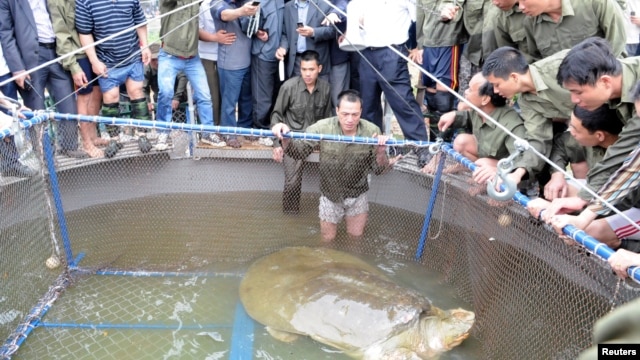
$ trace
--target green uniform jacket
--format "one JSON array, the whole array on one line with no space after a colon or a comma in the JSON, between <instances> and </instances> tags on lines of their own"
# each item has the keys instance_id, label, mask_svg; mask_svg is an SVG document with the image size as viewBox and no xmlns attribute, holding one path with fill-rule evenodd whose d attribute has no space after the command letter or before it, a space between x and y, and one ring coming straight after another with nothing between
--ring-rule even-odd
<instances>
[{"instance_id":1,"label":"green uniform jacket","mask_svg":"<svg viewBox=\"0 0 640 360\"><path fill-rule=\"evenodd\" d=\"M491 29L487 29L484 25L485 22L490 23L488 15L489 11L493 6L489 0L467 0L464 5L463 10L463 22L466 30L469 35L469 39L463 53L469 61L474 65L479 67L483 64L484 58L488 53L484 53L483 40L486 31L493 30Z\"/></svg>"},{"instance_id":2,"label":"green uniform jacket","mask_svg":"<svg viewBox=\"0 0 640 360\"><path fill-rule=\"evenodd\" d=\"M520 50L526 57L528 62L531 63L535 60L531 55L527 45L526 32L524 28L524 19L526 15L522 13L517 2L513 8L507 11L503 11L494 6L498 11L498 13L494 19L494 26L493 30L495 36L496 48L504 46L509 46Z\"/></svg>"},{"instance_id":3,"label":"green uniform jacket","mask_svg":"<svg viewBox=\"0 0 640 360\"><path fill-rule=\"evenodd\" d=\"M559 23L554 22L548 15L544 14L534 17L525 16L524 25L526 33L528 51L534 59L546 58L561 50L570 48L589 37L596 36L607 39L611 45L614 55L619 56L624 54L626 42L626 33L624 19L619 5L612 0L562 0L562 16Z\"/></svg>"},{"instance_id":4,"label":"green uniform jacket","mask_svg":"<svg viewBox=\"0 0 640 360\"><path fill-rule=\"evenodd\" d=\"M593 342L593 346L585 351L579 356L579 360L595 360L601 358L598 355L598 348L597 344L613 344L617 343L628 344L635 344L640 343L640 299L635 299L616 309L598 320L594 325ZM622 356L619 358L632 358Z\"/></svg>"},{"instance_id":5,"label":"green uniform jacket","mask_svg":"<svg viewBox=\"0 0 640 360\"><path fill-rule=\"evenodd\" d=\"M376 160L376 146L350 143L322 141L320 145L320 158L319 162L320 174L320 190L323 195L333 202L340 202L347 198L355 198L368 191L368 173L381 174L387 166L380 166ZM342 131L337 117L320 120L306 129L306 133L321 134L342 135ZM295 159L305 159L312 151L317 141L296 140L291 142L285 150L286 154ZM371 137L375 134L381 134L380 129L372 123L361 118L355 135L361 137Z\"/></svg>"},{"instance_id":6,"label":"green uniform jacket","mask_svg":"<svg viewBox=\"0 0 640 360\"><path fill-rule=\"evenodd\" d=\"M48 0L48 6L53 27L56 37L56 52L59 57L74 51L82 47L79 40L79 37L75 29L75 1L63 0ZM62 65L64 69L68 71L73 75L83 71L76 60L87 57L84 52L80 52L72 56L68 57L62 60Z\"/></svg>"},{"instance_id":7,"label":"green uniform jacket","mask_svg":"<svg viewBox=\"0 0 640 360\"><path fill-rule=\"evenodd\" d=\"M330 90L330 86L328 82L320 78L317 79L313 92L310 94L301 76L296 76L286 81L280 88L271 116L271 128L279 123L284 123L293 131L305 131L307 127L322 119L332 116L332 108Z\"/></svg>"},{"instance_id":8,"label":"green uniform jacket","mask_svg":"<svg viewBox=\"0 0 640 360\"><path fill-rule=\"evenodd\" d=\"M520 115L523 119L527 133L526 140L538 151L546 157L550 157L553 144L553 130L552 119L569 119L574 108L569 92L557 83L556 76L559 66L569 50L565 50L529 65L529 71L537 93L521 93L518 100L521 111ZM529 176L535 175L542 170L545 165L545 161L528 150L516 166L527 169Z\"/></svg>"},{"instance_id":9,"label":"green uniform jacket","mask_svg":"<svg viewBox=\"0 0 640 360\"><path fill-rule=\"evenodd\" d=\"M565 170L569 163L577 163L587 161L586 148L579 144L571 134L569 131L565 131L554 136L552 151L549 159L555 164L562 169ZM593 165L602 158L603 152L600 157L594 161L592 157L590 165ZM550 166L550 172L553 173L559 171L555 168Z\"/></svg>"},{"instance_id":10,"label":"green uniform jacket","mask_svg":"<svg viewBox=\"0 0 640 360\"><path fill-rule=\"evenodd\" d=\"M460 128L472 127L472 134L476 137L478 146L478 158L504 159L516 151L513 138L491 121L484 121L480 114L473 110L458 111L454 120L453 127ZM523 121L515 110L509 106L503 106L496 109L489 115L500 124L515 135L523 139L526 134Z\"/></svg>"},{"instance_id":11,"label":"green uniform jacket","mask_svg":"<svg viewBox=\"0 0 640 360\"><path fill-rule=\"evenodd\" d=\"M640 119L636 113L632 96L633 90L636 84L640 79L640 58L636 57L632 57L619 60L622 65L622 98L609 102L610 108L615 109L619 119L624 125L617 141L607 148L607 152L602 160L589 170L587 177L587 184L595 193L622 164L629 153L634 150L637 145L640 138ZM585 200L591 200L592 196L586 190L581 190L577 195Z\"/></svg>"},{"instance_id":12,"label":"green uniform jacket","mask_svg":"<svg viewBox=\"0 0 640 360\"><path fill-rule=\"evenodd\" d=\"M162 17L161 24L160 36L163 40L163 47L164 51L171 55L188 58L198 55L199 25L199 0L159 0L160 13L164 14L187 4L193 4L193 5L170 15ZM242 34L235 34L238 36L245 36Z\"/></svg>"},{"instance_id":13,"label":"green uniform jacket","mask_svg":"<svg viewBox=\"0 0 640 360\"><path fill-rule=\"evenodd\" d=\"M418 46L431 47L444 47L457 45L466 43L468 39L468 34L464 28L463 15L465 0L460 0L456 2L461 8L457 13L454 19L445 22L441 21L440 10L445 6L454 4L454 0L420 0L416 2L417 9L416 14L416 37Z\"/></svg>"}]
</instances>

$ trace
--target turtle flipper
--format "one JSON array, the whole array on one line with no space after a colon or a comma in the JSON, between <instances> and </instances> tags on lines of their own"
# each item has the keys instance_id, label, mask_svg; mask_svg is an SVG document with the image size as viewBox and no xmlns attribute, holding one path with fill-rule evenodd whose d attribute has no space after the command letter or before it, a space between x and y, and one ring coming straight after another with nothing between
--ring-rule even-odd
<instances>
[{"instance_id":1,"label":"turtle flipper","mask_svg":"<svg viewBox=\"0 0 640 360\"><path fill-rule=\"evenodd\" d=\"M294 341L300 336L297 334L293 333L274 329L268 326L267 325L266 329L269 334L276 339L280 341L289 343Z\"/></svg>"}]
</instances>

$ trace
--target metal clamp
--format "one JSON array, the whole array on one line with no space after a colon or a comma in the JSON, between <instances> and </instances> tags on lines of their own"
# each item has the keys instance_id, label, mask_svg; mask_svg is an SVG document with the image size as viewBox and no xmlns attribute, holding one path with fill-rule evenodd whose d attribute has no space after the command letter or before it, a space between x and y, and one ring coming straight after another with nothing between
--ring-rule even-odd
<instances>
[{"instance_id":1,"label":"metal clamp","mask_svg":"<svg viewBox=\"0 0 640 360\"><path fill-rule=\"evenodd\" d=\"M429 145L429 151L432 155L436 155L441 149L441 147L444 141L441 137L437 137L436 142Z\"/></svg>"},{"instance_id":2,"label":"metal clamp","mask_svg":"<svg viewBox=\"0 0 640 360\"><path fill-rule=\"evenodd\" d=\"M496 178L488 180L487 185L487 193L492 198L499 201L507 201L513 197L517 190L517 185L515 181L507 176L512 170L513 163L512 161L515 156L519 155L519 151L517 154L513 154L508 158L500 160L497 165L497 173L496 177L500 178L505 189L504 191L500 191L496 190L497 179Z\"/></svg>"}]
</instances>

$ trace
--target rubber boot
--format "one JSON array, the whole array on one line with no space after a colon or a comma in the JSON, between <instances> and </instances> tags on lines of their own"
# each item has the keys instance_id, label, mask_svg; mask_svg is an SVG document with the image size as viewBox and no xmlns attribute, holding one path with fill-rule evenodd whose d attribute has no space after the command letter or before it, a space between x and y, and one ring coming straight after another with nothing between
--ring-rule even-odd
<instances>
[{"instance_id":1,"label":"rubber boot","mask_svg":"<svg viewBox=\"0 0 640 360\"><path fill-rule=\"evenodd\" d=\"M425 106L424 102L425 98L426 89L424 88L417 88L416 95L416 97L415 98L424 114L426 111L423 110Z\"/></svg>"},{"instance_id":2,"label":"rubber boot","mask_svg":"<svg viewBox=\"0 0 640 360\"><path fill-rule=\"evenodd\" d=\"M436 102L436 93L425 91L425 96L427 103L427 113L423 116L428 119L429 126L428 127L429 133L429 137L431 140L435 140L439 133L437 125L441 114L435 106Z\"/></svg>"},{"instance_id":3,"label":"rubber boot","mask_svg":"<svg viewBox=\"0 0 640 360\"><path fill-rule=\"evenodd\" d=\"M454 110L454 105L455 99L454 95L448 92L444 91L436 91L433 97L433 105L438 115L438 121L440 116L440 115ZM453 134L453 130L449 129L442 133L437 129L437 122L435 130L438 136L442 137L444 141L452 141Z\"/></svg>"},{"instance_id":4,"label":"rubber boot","mask_svg":"<svg viewBox=\"0 0 640 360\"><path fill-rule=\"evenodd\" d=\"M134 119L146 120L150 120L150 115L148 110L148 106L147 102L145 98L131 100L131 112ZM140 133L138 139L138 144L139 148L142 153L148 153L152 148L152 146L148 140L146 136L146 129L139 129Z\"/></svg>"},{"instance_id":5,"label":"rubber boot","mask_svg":"<svg viewBox=\"0 0 640 360\"><path fill-rule=\"evenodd\" d=\"M111 104L104 103L100 111L103 117L119 117L120 113L119 107L119 103L109 103ZM107 125L106 127L110 137L117 137L119 134L119 127L112 125Z\"/></svg>"}]
</instances>

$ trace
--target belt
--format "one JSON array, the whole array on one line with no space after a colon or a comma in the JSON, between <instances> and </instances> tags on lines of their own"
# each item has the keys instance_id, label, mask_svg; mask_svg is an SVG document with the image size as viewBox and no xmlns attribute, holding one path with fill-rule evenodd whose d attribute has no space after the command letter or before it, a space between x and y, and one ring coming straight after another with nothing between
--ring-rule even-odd
<instances>
[{"instance_id":1,"label":"belt","mask_svg":"<svg viewBox=\"0 0 640 360\"><path fill-rule=\"evenodd\" d=\"M393 44L393 45L386 46L380 47L366 47L367 51L368 50L374 51L384 49L388 49L388 47L392 47L399 51L403 50L404 46L405 46L404 44L400 45Z\"/></svg>"},{"instance_id":2,"label":"belt","mask_svg":"<svg viewBox=\"0 0 640 360\"><path fill-rule=\"evenodd\" d=\"M39 42L39 46L49 49L55 49L56 45L56 43L55 42L49 43L45 43Z\"/></svg>"},{"instance_id":3,"label":"belt","mask_svg":"<svg viewBox=\"0 0 640 360\"><path fill-rule=\"evenodd\" d=\"M186 57L184 56L172 55L175 56L177 58L184 60L188 60L192 59L196 57L195 55ZM163 41L160 47L163 48L164 48L164 43Z\"/></svg>"}]
</instances>

